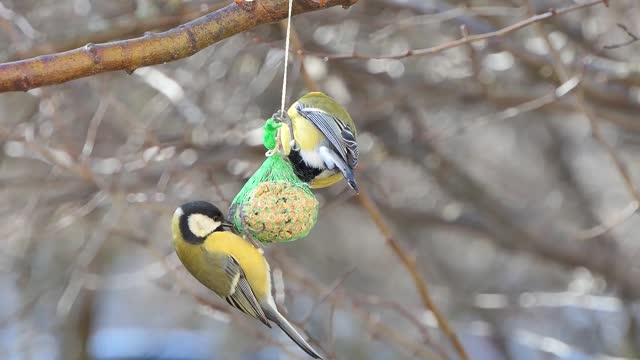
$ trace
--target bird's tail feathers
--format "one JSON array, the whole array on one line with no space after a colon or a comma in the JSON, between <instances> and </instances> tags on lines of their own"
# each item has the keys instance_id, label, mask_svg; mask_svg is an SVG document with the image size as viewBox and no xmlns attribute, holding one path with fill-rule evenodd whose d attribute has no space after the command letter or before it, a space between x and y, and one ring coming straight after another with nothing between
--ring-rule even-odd
<instances>
[{"instance_id":1,"label":"bird's tail feathers","mask_svg":"<svg viewBox=\"0 0 640 360\"><path fill-rule=\"evenodd\" d=\"M342 174L349 185L356 193L360 193L358 187L353 170L334 150L329 149L326 147L320 147L320 155L326 166L330 169L334 169L336 166Z\"/></svg>"},{"instance_id":2,"label":"bird's tail feathers","mask_svg":"<svg viewBox=\"0 0 640 360\"><path fill-rule=\"evenodd\" d=\"M353 170L348 166L340 159L336 159L338 160L334 162L343 175L345 179L351 188L357 193L359 193L359 189L357 184Z\"/></svg>"},{"instance_id":3,"label":"bird's tail feathers","mask_svg":"<svg viewBox=\"0 0 640 360\"><path fill-rule=\"evenodd\" d=\"M308 343L294 327L290 323L287 319L278 312L275 308L273 309L266 308L264 311L267 318L277 324L291 339L295 343L310 356L316 359L322 359L319 353L312 347Z\"/></svg>"}]
</instances>

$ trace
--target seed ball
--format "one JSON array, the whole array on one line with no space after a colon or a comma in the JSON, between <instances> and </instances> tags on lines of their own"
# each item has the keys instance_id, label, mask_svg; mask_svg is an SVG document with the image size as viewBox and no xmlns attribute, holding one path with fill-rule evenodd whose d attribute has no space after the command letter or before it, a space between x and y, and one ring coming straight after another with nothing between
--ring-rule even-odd
<instances>
[{"instance_id":1,"label":"seed ball","mask_svg":"<svg viewBox=\"0 0 640 360\"><path fill-rule=\"evenodd\" d=\"M233 219L237 210L245 231L258 240L265 243L291 241L307 236L315 224L319 207L319 203L313 194L306 188L287 182L262 182L250 193L247 198L236 207L231 209Z\"/></svg>"}]
</instances>

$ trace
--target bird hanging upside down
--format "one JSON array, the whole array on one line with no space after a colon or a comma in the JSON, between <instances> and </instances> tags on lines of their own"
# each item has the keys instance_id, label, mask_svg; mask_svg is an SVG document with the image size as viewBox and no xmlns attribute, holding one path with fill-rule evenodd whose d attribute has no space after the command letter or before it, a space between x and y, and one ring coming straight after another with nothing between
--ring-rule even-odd
<instances>
[{"instance_id":1,"label":"bird hanging upside down","mask_svg":"<svg viewBox=\"0 0 640 360\"><path fill-rule=\"evenodd\" d=\"M357 130L354 122L346 110L333 99L320 92L310 92L302 97L289 108L287 114L291 121L293 137L287 127L283 127L281 133L281 139L284 152L291 162L297 175L312 188L323 188L335 184L344 177L351 188L358 193L358 187L355 179L354 170L358 163L358 146L356 140Z\"/></svg>"}]
</instances>

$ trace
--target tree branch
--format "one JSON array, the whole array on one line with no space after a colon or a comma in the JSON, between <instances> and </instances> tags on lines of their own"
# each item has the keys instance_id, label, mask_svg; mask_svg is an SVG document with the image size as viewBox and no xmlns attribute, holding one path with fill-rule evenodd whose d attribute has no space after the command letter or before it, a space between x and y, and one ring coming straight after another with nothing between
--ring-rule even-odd
<instances>
[{"instance_id":1,"label":"tree branch","mask_svg":"<svg viewBox=\"0 0 640 360\"><path fill-rule=\"evenodd\" d=\"M60 53L42 56L15 62L0 64L0 92L23 91L43 86L63 83L72 80L104 72L124 70L130 73L141 67L164 63L188 57L209 46L224 39L262 24L274 23L287 17L288 4L286 0L257 0L241 6L235 3L163 33L147 33L143 37L100 44L88 44L81 48ZM318 2L311 0L293 1L293 15L340 5L347 7L352 5L358 0L329 0Z\"/></svg>"},{"instance_id":2,"label":"tree branch","mask_svg":"<svg viewBox=\"0 0 640 360\"><path fill-rule=\"evenodd\" d=\"M129 37L138 36L148 31L165 31L184 23L191 21L199 17L229 5L230 1L223 3L214 3L201 6L190 5L189 8L185 5L178 9L174 14L162 16L156 16L142 19L136 18L130 14L114 20L103 30L92 32L84 32L70 39L51 41L37 44L28 49L18 50L10 54L8 59L3 59L3 61L17 61L51 53L67 51L83 46L88 43L100 43L129 38Z\"/></svg>"},{"instance_id":3,"label":"tree branch","mask_svg":"<svg viewBox=\"0 0 640 360\"><path fill-rule=\"evenodd\" d=\"M384 219L384 217L367 192L361 189L358 199L360 203L381 233L384 237L386 242L397 256L410 274L415 286L424 305L434 316L439 327L447 337L461 360L469 360L470 358L456 333L455 332L433 301L428 287L417 268L415 261L409 256L407 252L395 238L391 230Z\"/></svg>"},{"instance_id":4,"label":"tree branch","mask_svg":"<svg viewBox=\"0 0 640 360\"><path fill-rule=\"evenodd\" d=\"M633 33L623 24L618 23L617 26L625 32L629 38L629 40L622 43L611 45L607 45L602 48L609 50L614 49L615 49L629 45L635 42L640 41L640 37L639 37Z\"/></svg>"}]
</instances>

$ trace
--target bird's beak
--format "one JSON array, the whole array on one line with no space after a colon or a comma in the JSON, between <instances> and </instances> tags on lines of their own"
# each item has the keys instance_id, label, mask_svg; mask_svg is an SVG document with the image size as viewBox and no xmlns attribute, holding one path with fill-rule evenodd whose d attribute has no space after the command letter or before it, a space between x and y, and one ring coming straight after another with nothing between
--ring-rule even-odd
<instances>
[{"instance_id":1,"label":"bird's beak","mask_svg":"<svg viewBox=\"0 0 640 360\"><path fill-rule=\"evenodd\" d=\"M233 223L225 219L226 220L223 220L221 224L222 226L230 229L234 229L235 227Z\"/></svg>"}]
</instances>

